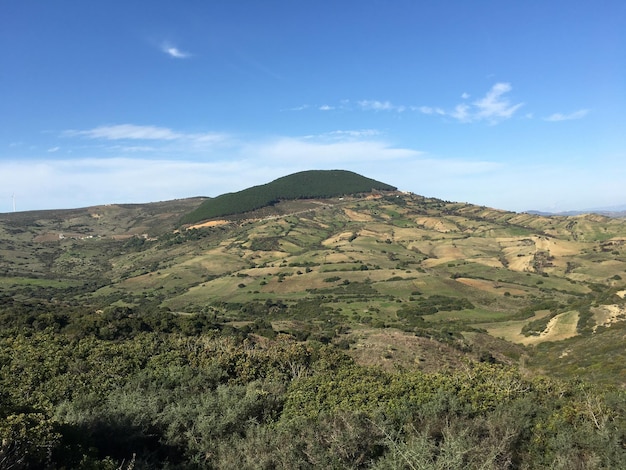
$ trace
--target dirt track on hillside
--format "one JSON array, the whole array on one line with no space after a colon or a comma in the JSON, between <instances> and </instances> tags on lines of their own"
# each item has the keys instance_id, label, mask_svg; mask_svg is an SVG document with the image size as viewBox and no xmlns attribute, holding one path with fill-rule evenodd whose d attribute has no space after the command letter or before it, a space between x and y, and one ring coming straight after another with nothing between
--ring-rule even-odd
<instances>
[{"instance_id":1,"label":"dirt track on hillside","mask_svg":"<svg viewBox=\"0 0 626 470\"><path fill-rule=\"evenodd\" d=\"M219 226L228 224L230 222L226 220L213 220L215 221L210 221L199 224L194 225L187 227L188 230L209 227Z\"/></svg>"}]
</instances>

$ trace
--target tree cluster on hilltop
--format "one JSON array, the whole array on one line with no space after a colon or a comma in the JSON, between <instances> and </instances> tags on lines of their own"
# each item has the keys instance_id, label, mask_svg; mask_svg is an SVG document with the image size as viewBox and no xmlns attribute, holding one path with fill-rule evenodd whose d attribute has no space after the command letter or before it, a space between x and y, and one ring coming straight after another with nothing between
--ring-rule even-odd
<instances>
[{"instance_id":1,"label":"tree cluster on hilltop","mask_svg":"<svg viewBox=\"0 0 626 470\"><path fill-rule=\"evenodd\" d=\"M181 221L184 224L197 222L202 220L253 211L276 203L281 200L289 200L311 198L328 198L361 193L368 193L374 190L397 190L393 186L344 170L313 170L292 174L263 185L256 186L234 193L228 193L206 201L193 211L183 217Z\"/></svg>"}]
</instances>

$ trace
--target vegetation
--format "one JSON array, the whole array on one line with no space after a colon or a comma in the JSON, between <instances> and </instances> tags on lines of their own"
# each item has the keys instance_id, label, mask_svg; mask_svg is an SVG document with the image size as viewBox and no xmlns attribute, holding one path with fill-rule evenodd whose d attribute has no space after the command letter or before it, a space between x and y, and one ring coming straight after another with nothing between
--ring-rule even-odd
<instances>
[{"instance_id":1,"label":"vegetation","mask_svg":"<svg viewBox=\"0 0 626 470\"><path fill-rule=\"evenodd\" d=\"M623 337L626 326L626 220L598 216L552 217L513 213L408 194L367 189L333 193L327 187L298 180L294 175L265 186L283 187L273 205L193 229L178 228L181 218L207 201L202 199L0 215L0 468L169 469L230 468L512 468L626 468L626 405ZM317 179L318 172L305 172L297 177ZM330 199L305 200L307 194ZM333 172L345 183L346 172Z\"/></svg>"},{"instance_id":2,"label":"vegetation","mask_svg":"<svg viewBox=\"0 0 626 470\"><path fill-rule=\"evenodd\" d=\"M375 367L357 366L346 354L315 342L299 343L286 336L263 342L253 336L214 333L194 334L134 331L127 339L103 339L75 328L72 335L46 330L19 329L0 338L0 385L2 404L0 422L2 468L204 468L419 468L622 468L626 462L626 396L622 391L598 389L582 383L524 377L512 367L485 363L468 363L460 369L429 373L414 371L387 372Z\"/></svg>"},{"instance_id":3,"label":"vegetation","mask_svg":"<svg viewBox=\"0 0 626 470\"><path fill-rule=\"evenodd\" d=\"M369 193L373 190L379 190L392 191L398 189L390 185L373 180L345 170L312 170L297 173L283 177L269 183L253 187L234 193L228 193L206 201L193 211L182 218L181 223L186 224L193 223L208 219L253 211L276 203L281 200L320 198L320 199L363 193Z\"/></svg>"}]
</instances>

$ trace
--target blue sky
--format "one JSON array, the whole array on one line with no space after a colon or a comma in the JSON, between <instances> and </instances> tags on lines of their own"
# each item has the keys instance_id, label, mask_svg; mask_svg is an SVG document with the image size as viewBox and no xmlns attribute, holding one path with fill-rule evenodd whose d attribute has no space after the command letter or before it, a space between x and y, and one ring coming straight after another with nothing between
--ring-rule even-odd
<instances>
[{"instance_id":1,"label":"blue sky","mask_svg":"<svg viewBox=\"0 0 626 470\"><path fill-rule=\"evenodd\" d=\"M95 204L156 201L200 195L213 196L264 183L293 172L311 169L347 169L421 195L518 211L533 209L557 211L626 205L626 3L622 1L352 0L128 1L109 0L105 2L1 0L0 15L0 213L21 210L83 207Z\"/></svg>"}]
</instances>

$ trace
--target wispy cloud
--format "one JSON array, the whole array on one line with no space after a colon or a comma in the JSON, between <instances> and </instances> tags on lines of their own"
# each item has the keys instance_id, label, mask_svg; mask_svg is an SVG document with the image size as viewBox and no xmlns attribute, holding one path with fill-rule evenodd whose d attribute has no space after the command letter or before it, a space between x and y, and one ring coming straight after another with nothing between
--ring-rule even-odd
<instances>
[{"instance_id":1,"label":"wispy cloud","mask_svg":"<svg viewBox=\"0 0 626 470\"><path fill-rule=\"evenodd\" d=\"M453 112L449 113L449 115L458 120L462 122L470 122L472 119L471 111L470 110L470 106L466 104L460 104L455 107Z\"/></svg>"},{"instance_id":2,"label":"wispy cloud","mask_svg":"<svg viewBox=\"0 0 626 470\"><path fill-rule=\"evenodd\" d=\"M496 83L486 94L483 98L478 99L470 104L464 103L457 105L455 109L450 115L454 118L462 122L467 122L486 121L491 124L495 124L504 120L511 118L516 111L522 107L524 103L511 104L509 98L505 95L512 90L512 86L508 83ZM464 93L464 95L470 96Z\"/></svg>"},{"instance_id":3,"label":"wispy cloud","mask_svg":"<svg viewBox=\"0 0 626 470\"><path fill-rule=\"evenodd\" d=\"M360 130L340 130L332 131L326 134L324 134L334 138L348 138L355 139L370 138L381 135L381 132L375 129L362 129Z\"/></svg>"},{"instance_id":4,"label":"wispy cloud","mask_svg":"<svg viewBox=\"0 0 626 470\"><path fill-rule=\"evenodd\" d=\"M435 114L440 115L444 115L447 113L442 109L437 107L421 106L418 109L421 113L430 115Z\"/></svg>"},{"instance_id":5,"label":"wispy cloud","mask_svg":"<svg viewBox=\"0 0 626 470\"><path fill-rule=\"evenodd\" d=\"M325 111L339 109L353 111L394 112L399 113L416 111L427 115L448 116L462 123L481 122L486 122L490 124L495 124L512 117L525 103L512 103L507 94L513 89L509 83L495 83L483 97L471 102L461 102L451 110L447 110L440 106L432 106L426 105L418 106L394 103L388 100L361 100L354 102L347 100L342 100L338 106L327 105L317 106L316 110ZM463 100L469 99L471 95L464 91L461 95ZM302 110L308 107L301 106L291 110Z\"/></svg>"},{"instance_id":6,"label":"wispy cloud","mask_svg":"<svg viewBox=\"0 0 626 470\"><path fill-rule=\"evenodd\" d=\"M68 130L63 133L66 136L81 136L94 139L119 140L133 139L144 140L172 140L181 138L181 134L173 132L172 129L152 126L142 126L130 124L115 125L101 126L86 130Z\"/></svg>"},{"instance_id":7,"label":"wispy cloud","mask_svg":"<svg viewBox=\"0 0 626 470\"><path fill-rule=\"evenodd\" d=\"M421 152L411 149L394 147L385 142L367 137L372 137L365 134L360 136L366 139L359 139L356 134L347 136L347 138L338 138L330 141L324 136L303 138L285 137L278 138L267 143L260 144L253 144L245 149L246 154L255 155L265 161L277 163L288 163L294 161L305 168L332 165L339 166L365 162L376 162L401 160L419 156ZM334 134L337 136L346 137L347 134Z\"/></svg>"},{"instance_id":8,"label":"wispy cloud","mask_svg":"<svg viewBox=\"0 0 626 470\"><path fill-rule=\"evenodd\" d=\"M357 102L358 106L363 110L382 111L391 111L402 112L406 110L406 106L400 105L394 105L389 101L367 100L362 100Z\"/></svg>"},{"instance_id":9,"label":"wispy cloud","mask_svg":"<svg viewBox=\"0 0 626 470\"><path fill-rule=\"evenodd\" d=\"M227 135L216 133L188 133L176 132L169 128L153 126L145 126L130 124L120 124L116 125L101 126L86 130L67 130L63 132L63 136L68 137L84 137L92 139L115 140L150 140L163 141L186 140L209 143L214 142L219 142L227 139Z\"/></svg>"},{"instance_id":10,"label":"wispy cloud","mask_svg":"<svg viewBox=\"0 0 626 470\"><path fill-rule=\"evenodd\" d=\"M587 109L583 109L567 114L555 113L543 119L546 121L554 122L570 120L575 120L584 118L590 111Z\"/></svg>"},{"instance_id":11,"label":"wispy cloud","mask_svg":"<svg viewBox=\"0 0 626 470\"><path fill-rule=\"evenodd\" d=\"M161 50L168 55L173 58L180 59L184 59L193 56L189 53L183 51L167 42L166 42L161 45Z\"/></svg>"},{"instance_id":12,"label":"wispy cloud","mask_svg":"<svg viewBox=\"0 0 626 470\"><path fill-rule=\"evenodd\" d=\"M302 104L304 105L295 106L290 108L284 108L280 110L282 111L303 111L311 108L311 106L306 104ZM316 108L319 110L320 109L320 105Z\"/></svg>"}]
</instances>

